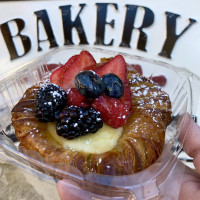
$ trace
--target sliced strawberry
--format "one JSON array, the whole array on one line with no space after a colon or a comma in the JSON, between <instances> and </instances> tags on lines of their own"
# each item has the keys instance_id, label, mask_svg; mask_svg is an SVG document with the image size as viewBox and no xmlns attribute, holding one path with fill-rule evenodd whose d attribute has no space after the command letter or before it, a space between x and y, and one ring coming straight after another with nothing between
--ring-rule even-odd
<instances>
[{"instance_id":1,"label":"sliced strawberry","mask_svg":"<svg viewBox=\"0 0 200 200\"><path fill-rule=\"evenodd\" d=\"M98 63L95 65L93 65L85 68L84 70L91 70L95 72L99 70L104 64L105 63Z\"/></svg>"},{"instance_id":2,"label":"sliced strawberry","mask_svg":"<svg viewBox=\"0 0 200 200\"><path fill-rule=\"evenodd\" d=\"M71 57L65 64L58 68L54 71L53 72L50 77L51 84L52 83L54 83L60 86L62 85L63 79L63 74L66 70L66 69L70 67L71 65L75 60L78 56L79 55L75 55Z\"/></svg>"},{"instance_id":3,"label":"sliced strawberry","mask_svg":"<svg viewBox=\"0 0 200 200\"><path fill-rule=\"evenodd\" d=\"M127 107L130 113L131 111L132 113L132 98L130 89L128 84L127 83L124 87L124 92L123 96L119 99L120 101L120 102L124 103Z\"/></svg>"},{"instance_id":4,"label":"sliced strawberry","mask_svg":"<svg viewBox=\"0 0 200 200\"><path fill-rule=\"evenodd\" d=\"M92 107L96 110L100 112L103 122L114 128L118 128L123 126L126 122L130 112L126 105L123 103L118 99L113 98L106 96L100 96L99 98L95 99L95 100L92 105Z\"/></svg>"},{"instance_id":5,"label":"sliced strawberry","mask_svg":"<svg viewBox=\"0 0 200 200\"><path fill-rule=\"evenodd\" d=\"M75 61L78 57L78 55L75 55L71 57L68 61L63 67L63 72L60 78L60 85L62 85L64 77L64 74L69 67L71 67L71 66Z\"/></svg>"},{"instance_id":6,"label":"sliced strawberry","mask_svg":"<svg viewBox=\"0 0 200 200\"><path fill-rule=\"evenodd\" d=\"M74 106L83 107L90 107L90 102L83 96L82 96L76 88L71 88L68 92L67 97L67 101L69 106L74 105Z\"/></svg>"},{"instance_id":7,"label":"sliced strawberry","mask_svg":"<svg viewBox=\"0 0 200 200\"><path fill-rule=\"evenodd\" d=\"M130 64L129 66L135 70L141 75L143 74L143 71L140 65L136 64Z\"/></svg>"},{"instance_id":8,"label":"sliced strawberry","mask_svg":"<svg viewBox=\"0 0 200 200\"><path fill-rule=\"evenodd\" d=\"M60 78L63 72L63 70L62 66L58 68L54 71L53 72L50 77L50 82L56 84L60 86Z\"/></svg>"},{"instance_id":9,"label":"sliced strawberry","mask_svg":"<svg viewBox=\"0 0 200 200\"><path fill-rule=\"evenodd\" d=\"M65 70L63 74L63 82L61 83L61 87L66 91L70 88L74 87L74 80L76 76L79 72L84 70L87 67L91 66L96 65L96 62L91 54L87 51L82 51L70 66L65 68Z\"/></svg>"},{"instance_id":10,"label":"sliced strawberry","mask_svg":"<svg viewBox=\"0 0 200 200\"><path fill-rule=\"evenodd\" d=\"M123 56L119 55L116 56L112 59L104 64L102 67L98 67L95 71L99 76L102 76L109 73L113 73L119 77L123 82L123 83L127 83L126 72L127 74L126 64L124 59Z\"/></svg>"},{"instance_id":11,"label":"sliced strawberry","mask_svg":"<svg viewBox=\"0 0 200 200\"><path fill-rule=\"evenodd\" d=\"M127 71L126 64L124 58L120 55L118 55L113 58L109 59L109 61L103 64L98 64L89 68L88 69L88 70L92 70L96 72L98 75L102 76L108 73L113 73L117 75L123 81L124 85L124 95L119 99L121 103L125 104L130 112L132 111L132 101L131 92L127 82Z\"/></svg>"}]
</instances>

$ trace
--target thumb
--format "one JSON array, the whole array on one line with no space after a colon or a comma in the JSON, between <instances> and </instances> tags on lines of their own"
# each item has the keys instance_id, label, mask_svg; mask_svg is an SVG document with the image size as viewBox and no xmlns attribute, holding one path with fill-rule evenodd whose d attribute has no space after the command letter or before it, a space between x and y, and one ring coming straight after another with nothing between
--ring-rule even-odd
<instances>
[{"instance_id":1,"label":"thumb","mask_svg":"<svg viewBox=\"0 0 200 200\"><path fill-rule=\"evenodd\" d=\"M82 200L91 199L90 195L91 194L83 190L74 183L74 182L67 180L63 179L65 180L62 180L57 183L57 187L58 193L60 197L61 200Z\"/></svg>"},{"instance_id":2,"label":"thumb","mask_svg":"<svg viewBox=\"0 0 200 200\"><path fill-rule=\"evenodd\" d=\"M183 179L184 179L180 189L179 198L179 200L199 200L200 198L200 175L198 173L186 166L184 176L183 174Z\"/></svg>"}]
</instances>

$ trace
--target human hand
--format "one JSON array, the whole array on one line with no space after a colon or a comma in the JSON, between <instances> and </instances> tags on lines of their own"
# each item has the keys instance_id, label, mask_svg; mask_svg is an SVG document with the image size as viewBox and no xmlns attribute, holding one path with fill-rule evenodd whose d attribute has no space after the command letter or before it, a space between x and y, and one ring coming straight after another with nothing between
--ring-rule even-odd
<instances>
[{"instance_id":1,"label":"human hand","mask_svg":"<svg viewBox=\"0 0 200 200\"><path fill-rule=\"evenodd\" d=\"M91 198L90 194L87 192L81 189L76 185L70 181L64 180L62 180L58 182L57 185L58 192L61 200L90 200Z\"/></svg>"},{"instance_id":2,"label":"human hand","mask_svg":"<svg viewBox=\"0 0 200 200\"><path fill-rule=\"evenodd\" d=\"M183 144L184 151L190 156L193 158L193 162L196 169L196 171L192 171L192 170L186 167L186 168L183 179L184 179L180 189L179 200L199 200L200 198L200 147L200 127L193 121L189 115L186 115L186 123L184 123L183 127L181 132L180 139Z\"/></svg>"}]
</instances>

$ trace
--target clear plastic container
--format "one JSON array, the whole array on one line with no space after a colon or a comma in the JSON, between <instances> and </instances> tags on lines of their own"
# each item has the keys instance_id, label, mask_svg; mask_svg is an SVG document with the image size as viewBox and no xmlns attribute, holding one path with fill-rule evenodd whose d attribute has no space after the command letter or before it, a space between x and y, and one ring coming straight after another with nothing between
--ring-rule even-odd
<instances>
[{"instance_id":1,"label":"clear plastic container","mask_svg":"<svg viewBox=\"0 0 200 200\"><path fill-rule=\"evenodd\" d=\"M0 81L0 132L0 158L7 162L22 168L27 171L39 177L48 181L52 181L56 179L66 179L77 185L84 190L91 194L91 199L116 199L120 200L125 199L162 199L162 195L166 189L170 190L169 182L175 180L173 174L181 173L181 170L176 171L176 165L178 165L177 158L182 148L179 139L180 131L185 119L184 114L188 113L195 116L199 113L200 107L200 91L198 87L200 84L200 79L196 76L187 70L168 65L168 64L148 59L141 57L88 46L80 47L71 46L62 48L56 49L33 61L26 65L16 68L14 72L10 72L5 79ZM27 151L20 148L11 123L11 111L14 105L19 101L26 89L37 83L49 71L53 70L55 67L64 63L72 56L79 53L84 49L88 50L98 62L103 57L112 57L120 53L123 55L127 63L132 64L140 64L142 67L143 75L148 77L156 75L165 75L167 82L163 89L169 94L172 104L172 111L173 119L166 131L166 140L164 149L161 155L157 161L147 169L133 175L121 176L107 176L90 173L85 175L81 174L78 170L70 166L66 166L64 171L62 167L50 165L44 162L38 153L31 151ZM171 194L172 198L177 199L179 190ZM184 172L184 167L181 168Z\"/></svg>"}]
</instances>

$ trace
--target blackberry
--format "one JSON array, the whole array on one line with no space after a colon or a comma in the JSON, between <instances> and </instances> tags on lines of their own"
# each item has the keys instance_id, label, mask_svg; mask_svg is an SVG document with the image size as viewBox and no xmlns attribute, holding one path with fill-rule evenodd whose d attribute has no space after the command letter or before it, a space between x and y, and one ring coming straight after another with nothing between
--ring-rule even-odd
<instances>
[{"instance_id":1,"label":"blackberry","mask_svg":"<svg viewBox=\"0 0 200 200\"><path fill-rule=\"evenodd\" d=\"M79 136L85 135L89 133L93 133L97 132L101 127L102 129L103 123L100 114L100 113L92 108L86 108L74 106L69 106L71 107L66 107L60 114L59 118L60 118L59 122L57 124L57 133L59 136L63 136L65 138L70 139L68 140L75 138Z\"/></svg>"},{"instance_id":2,"label":"blackberry","mask_svg":"<svg viewBox=\"0 0 200 200\"><path fill-rule=\"evenodd\" d=\"M58 86L54 84L45 84L38 90L36 98L36 111L35 115L38 120L43 122L47 122L54 121L61 111L65 106L67 101L66 98L66 92L63 90Z\"/></svg>"}]
</instances>

